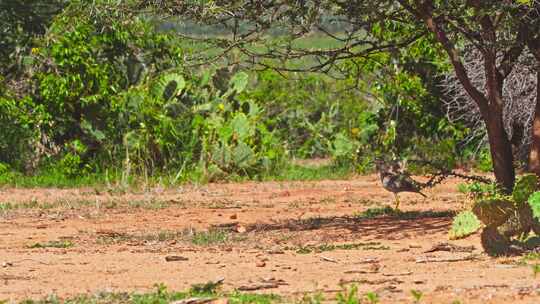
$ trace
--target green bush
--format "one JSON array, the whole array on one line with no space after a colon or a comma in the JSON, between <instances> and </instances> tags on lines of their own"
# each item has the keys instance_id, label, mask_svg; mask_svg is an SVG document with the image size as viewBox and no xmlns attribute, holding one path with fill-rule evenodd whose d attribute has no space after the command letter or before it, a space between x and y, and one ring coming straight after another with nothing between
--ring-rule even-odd
<instances>
[{"instance_id":1,"label":"green bush","mask_svg":"<svg viewBox=\"0 0 540 304\"><path fill-rule=\"evenodd\" d=\"M471 211L465 211L455 218L449 237L467 236L468 232L460 233L466 230L473 232L479 228L480 221L485 225L481 235L482 246L489 255L496 256L505 255L512 252L511 243L517 244L527 238L532 229L538 235L540 231L540 192L535 192L538 188L538 177L533 174L527 174L517 178L512 195L502 195L494 185L482 186L476 183L461 187L460 192L472 192L475 200ZM526 248L526 243L520 243Z\"/></svg>"},{"instance_id":2,"label":"green bush","mask_svg":"<svg viewBox=\"0 0 540 304\"><path fill-rule=\"evenodd\" d=\"M355 164L357 160L357 152L359 148L359 143L346 135L342 133L338 133L334 139L331 144L331 148L330 152L333 160L336 165L341 166L347 166L351 164Z\"/></svg>"},{"instance_id":3,"label":"green bush","mask_svg":"<svg viewBox=\"0 0 540 304\"><path fill-rule=\"evenodd\" d=\"M124 161L129 160L133 168L154 169L157 165L160 170L183 167L189 169L200 170L204 177L210 180L221 179L231 176L256 176L278 170L286 154L281 143L274 133L269 131L262 119L263 110L257 103L240 95L247 87L248 75L242 72L234 73L222 70L214 71L209 70L199 76L169 73L132 89L118 98L117 103L120 115L118 129L124 134L123 143L125 154Z\"/></svg>"},{"instance_id":4,"label":"green bush","mask_svg":"<svg viewBox=\"0 0 540 304\"><path fill-rule=\"evenodd\" d=\"M249 90L243 94L259 104L264 104L265 111L262 118L267 124L269 129L275 131L276 135L286 140L288 148L293 156L303 158L331 156L333 143L339 133L345 134L352 139L358 136L367 139L370 133L360 121L368 112L368 103L363 97L359 90L352 89L351 81L337 81L324 75L314 74L288 73L282 74L268 70L269 71L258 72Z\"/></svg>"},{"instance_id":5,"label":"green bush","mask_svg":"<svg viewBox=\"0 0 540 304\"><path fill-rule=\"evenodd\" d=\"M173 175L172 181L195 178L211 180L244 177L255 178L279 173L288 157L330 157L344 171L354 169L363 172L371 171L373 157L387 154L441 160L450 167L459 161L458 145L465 131L459 126L450 125L440 110L437 86L433 79L437 68L434 64L409 65L419 59L434 57L418 45L414 46L415 54L380 54L374 61L343 61L342 69L363 67L365 78L349 77L339 80L319 74L284 73L284 77L276 71L239 72L237 67L224 68L204 66L199 69L188 68L182 60L195 48L174 34L156 30L157 21L105 0L87 1L77 0L66 3L52 19L43 35L35 36L21 55L21 78L10 94L0 78L0 124L7 126L0 141L0 162L8 164L11 170L28 173L53 174L55 180L63 177L80 178L94 174L121 176L127 182L135 176ZM404 68L380 78L396 58Z\"/></svg>"},{"instance_id":6,"label":"green bush","mask_svg":"<svg viewBox=\"0 0 540 304\"><path fill-rule=\"evenodd\" d=\"M493 165L491 157L489 150L482 150L480 154L478 156L475 163L477 169L483 172L491 172L493 168Z\"/></svg>"},{"instance_id":7,"label":"green bush","mask_svg":"<svg viewBox=\"0 0 540 304\"><path fill-rule=\"evenodd\" d=\"M0 137L0 163L8 164L14 169L24 170L28 166L32 167L32 161L34 157L35 148L32 144L36 142L39 134L36 130L34 120L39 120L41 109L34 106L28 97L17 101L14 97L8 96L3 96L0 92L0 126L2 126L2 134ZM2 86L0 82L0 91L2 91Z\"/></svg>"},{"instance_id":8,"label":"green bush","mask_svg":"<svg viewBox=\"0 0 540 304\"><path fill-rule=\"evenodd\" d=\"M267 126L266 112L245 93L249 80L249 75L223 69L192 73L183 69L181 42L174 35L156 31L146 18L116 9L105 1L97 1L90 6L84 1L72 1L65 10L54 18L46 35L37 39L29 57L27 85L36 89L26 91L27 97L18 99L0 95L0 123L9 127L0 140L0 160L17 170L20 162L31 160L33 172L52 172L69 177L87 175L109 167L120 167L126 179L133 174L151 174L174 171L178 172L177 180L189 171L201 170L207 178L224 178L228 176L255 176L277 170L287 154L281 142ZM37 170L39 164L44 170Z\"/></svg>"}]
</instances>

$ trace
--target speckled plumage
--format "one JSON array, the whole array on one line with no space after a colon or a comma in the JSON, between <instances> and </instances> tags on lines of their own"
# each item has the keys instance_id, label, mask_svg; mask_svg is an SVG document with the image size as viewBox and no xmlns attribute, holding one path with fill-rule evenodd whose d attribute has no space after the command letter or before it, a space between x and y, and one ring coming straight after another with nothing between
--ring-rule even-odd
<instances>
[{"instance_id":1,"label":"speckled plumage","mask_svg":"<svg viewBox=\"0 0 540 304\"><path fill-rule=\"evenodd\" d=\"M405 192L411 192L418 193L425 197L425 196L420 190L418 186L414 180L409 176L405 174L401 173L396 173L386 172L382 171L384 172L380 172L380 176L383 187L387 190L394 193Z\"/></svg>"},{"instance_id":2,"label":"speckled plumage","mask_svg":"<svg viewBox=\"0 0 540 304\"><path fill-rule=\"evenodd\" d=\"M413 180L409 175L399 170L399 166L397 164L393 164L389 165L385 164L381 161L376 161L376 167L379 172L381 181L383 188L395 195L396 203L396 210L399 206L399 200L397 194L401 192L411 192L421 194L425 199L426 195L421 192L418 183Z\"/></svg>"}]
</instances>

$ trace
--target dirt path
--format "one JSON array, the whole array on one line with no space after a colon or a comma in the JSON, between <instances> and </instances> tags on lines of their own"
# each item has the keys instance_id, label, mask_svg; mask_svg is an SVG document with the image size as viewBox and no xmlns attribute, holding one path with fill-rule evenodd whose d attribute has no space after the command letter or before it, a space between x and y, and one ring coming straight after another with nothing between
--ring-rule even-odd
<instances>
[{"instance_id":1,"label":"dirt path","mask_svg":"<svg viewBox=\"0 0 540 304\"><path fill-rule=\"evenodd\" d=\"M183 290L195 283L224 279L223 289L273 287L257 291L280 294L291 300L300 298L307 293L323 293L327 299L332 299L342 284L357 284L361 293L373 291L379 295L382 303L412 303L411 290L420 290L423 295L422 303L452 303L456 300L466 303L540 303L540 278L535 279L530 265L526 265L520 257L493 259L481 254L478 235L449 243L463 247L474 246L472 252L427 251L440 242L448 242L447 232L451 223L450 211L460 209L464 198L456 190L457 181L452 180L428 192L429 199L424 202L420 196L405 194L401 198L406 217L389 216L367 217L365 210L391 205L392 195L381 189L376 176L365 176L346 181L245 183L190 186L169 190L155 190L138 193L102 192L95 189L60 190L52 189L4 189L0 192L0 234L0 300L39 299L54 293L61 297L104 291L147 291L157 283L164 283L172 290ZM181 256L181 261L166 261L169 256Z\"/></svg>"}]
</instances>

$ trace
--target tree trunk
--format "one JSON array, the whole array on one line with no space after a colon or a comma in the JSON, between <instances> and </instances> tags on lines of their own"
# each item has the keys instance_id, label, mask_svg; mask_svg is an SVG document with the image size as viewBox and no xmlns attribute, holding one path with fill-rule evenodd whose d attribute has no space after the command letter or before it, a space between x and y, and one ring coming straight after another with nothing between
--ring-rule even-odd
<instances>
[{"instance_id":1,"label":"tree trunk","mask_svg":"<svg viewBox=\"0 0 540 304\"><path fill-rule=\"evenodd\" d=\"M415 1L416 8L410 5L408 1L399 1L401 5L419 18L423 19L426 26L435 36L447 53L459 80L465 90L478 106L483 119L486 124L495 177L499 186L508 193L512 191L515 180L515 171L513 165L513 155L510 141L504 128L503 119L503 113L504 103L502 91L503 91L504 79L509 72L502 73L497 69L496 50L488 48L483 50L486 78L487 96L473 85L464 66L458 50L444 29L444 19L435 18L433 13L434 1ZM492 42L494 46L497 39L496 30L490 17L486 15L480 16L482 31L481 30L482 40ZM476 1L475 7L481 2Z\"/></svg>"},{"instance_id":2,"label":"tree trunk","mask_svg":"<svg viewBox=\"0 0 540 304\"><path fill-rule=\"evenodd\" d=\"M515 180L515 172L513 164L513 156L510 142L504 127L502 117L502 113L498 113L494 111L489 113L489 117L486 123L491 155L492 158L494 174L497 182L507 193L511 192L513 188Z\"/></svg>"},{"instance_id":3,"label":"tree trunk","mask_svg":"<svg viewBox=\"0 0 540 304\"><path fill-rule=\"evenodd\" d=\"M489 111L483 114L483 118L486 124L487 131L493 165L494 174L497 182L505 192L510 193L513 188L515 180L515 170L513 164L513 154L510 140L504 127L503 117L504 101L503 93L504 77L497 68L495 52L486 52L484 55L484 61L486 77L486 85Z\"/></svg>"},{"instance_id":4,"label":"tree trunk","mask_svg":"<svg viewBox=\"0 0 540 304\"><path fill-rule=\"evenodd\" d=\"M528 170L536 175L540 176L540 71L537 71L537 91L535 111L533 120L531 142L529 154Z\"/></svg>"}]
</instances>

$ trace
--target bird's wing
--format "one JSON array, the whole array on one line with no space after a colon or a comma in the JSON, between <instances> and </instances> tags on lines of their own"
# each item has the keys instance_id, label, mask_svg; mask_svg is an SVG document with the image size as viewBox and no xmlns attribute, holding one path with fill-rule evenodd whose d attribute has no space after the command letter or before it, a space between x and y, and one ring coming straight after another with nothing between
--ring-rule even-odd
<instances>
[{"instance_id":1,"label":"bird's wing","mask_svg":"<svg viewBox=\"0 0 540 304\"><path fill-rule=\"evenodd\" d=\"M410 176L406 175L398 175L397 174L395 183L399 191L406 192L406 191L411 192L415 192L419 193L420 191L419 187L417 182L413 180Z\"/></svg>"}]
</instances>

